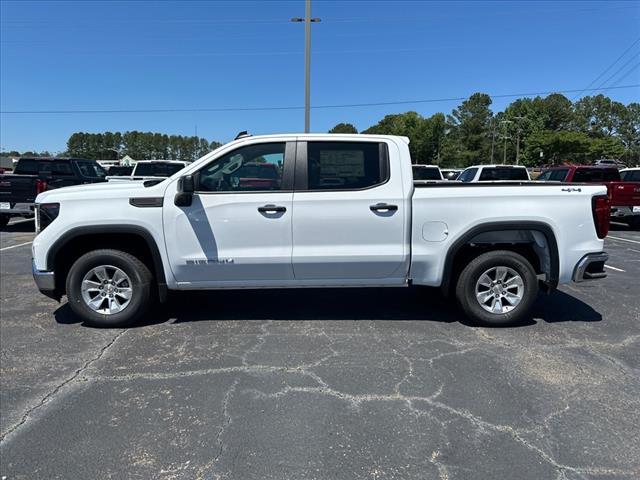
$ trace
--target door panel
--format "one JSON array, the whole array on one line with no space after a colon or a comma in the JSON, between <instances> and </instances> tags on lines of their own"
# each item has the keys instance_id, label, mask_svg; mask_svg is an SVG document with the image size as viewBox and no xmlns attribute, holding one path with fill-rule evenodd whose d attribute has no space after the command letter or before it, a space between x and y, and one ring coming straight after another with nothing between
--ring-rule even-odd
<instances>
[{"instance_id":1,"label":"door panel","mask_svg":"<svg viewBox=\"0 0 640 480\"><path fill-rule=\"evenodd\" d=\"M395 158L386 164L388 180L382 178L380 185L355 189L331 189L336 186L346 186L350 183L361 187L369 182L366 177L369 173L359 165L369 152L363 156L348 150L357 150L357 141L341 146L333 142L325 142L327 146L316 145L311 148L299 142L296 170L296 189L293 200L295 208L293 219L293 267L296 280L339 281L360 279L366 281L381 279L380 283L396 283L389 280L406 277L408 266L408 251L406 247L406 234L407 210L403 193L402 178ZM388 155L393 156L398 154L394 144L389 144ZM303 184L303 188L324 188L316 190L298 190L298 184ZM381 208L380 204L386 204L391 208ZM337 169L331 162L338 163ZM316 144L324 142L308 142Z\"/></svg>"},{"instance_id":2,"label":"door panel","mask_svg":"<svg viewBox=\"0 0 640 480\"><path fill-rule=\"evenodd\" d=\"M264 142L244 145L220 156L194 173L196 189L191 206L176 206L172 200L178 187L175 181L168 189L163 211L167 252L173 273L178 283L187 284L192 288L235 286L274 286L293 280L293 270L291 261L292 247L293 182L294 142Z\"/></svg>"},{"instance_id":3,"label":"door panel","mask_svg":"<svg viewBox=\"0 0 640 480\"><path fill-rule=\"evenodd\" d=\"M292 280L293 276L291 261L291 242L292 192L261 194L257 193L195 194L191 207L177 207L173 204L165 209L165 232L167 247L173 273L178 282L204 282L213 284L240 281L255 282ZM259 212L259 208L270 204L286 208L285 212Z\"/></svg>"}]
</instances>

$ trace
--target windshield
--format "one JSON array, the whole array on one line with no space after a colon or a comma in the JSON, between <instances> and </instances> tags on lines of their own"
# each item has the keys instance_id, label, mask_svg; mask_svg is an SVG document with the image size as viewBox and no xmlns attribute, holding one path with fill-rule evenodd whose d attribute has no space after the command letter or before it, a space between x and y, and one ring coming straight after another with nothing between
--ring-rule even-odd
<instances>
[{"instance_id":1,"label":"windshield","mask_svg":"<svg viewBox=\"0 0 640 480\"><path fill-rule=\"evenodd\" d=\"M157 163L153 162L151 163L138 163L135 168L134 172L135 176L148 176L169 177L184 168L184 164L174 163Z\"/></svg>"}]
</instances>

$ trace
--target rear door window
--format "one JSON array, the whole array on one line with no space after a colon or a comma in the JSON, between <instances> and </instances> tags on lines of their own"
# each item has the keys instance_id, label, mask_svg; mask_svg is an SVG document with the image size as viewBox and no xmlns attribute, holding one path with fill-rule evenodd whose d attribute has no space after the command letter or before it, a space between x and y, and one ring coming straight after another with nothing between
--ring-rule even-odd
<instances>
[{"instance_id":1,"label":"rear door window","mask_svg":"<svg viewBox=\"0 0 640 480\"><path fill-rule=\"evenodd\" d=\"M86 177L95 178L104 178L106 175L106 171L96 162L84 161L80 161L75 163L76 164L82 175Z\"/></svg>"},{"instance_id":2,"label":"rear door window","mask_svg":"<svg viewBox=\"0 0 640 480\"><path fill-rule=\"evenodd\" d=\"M66 161L52 161L51 164L51 174L55 176L73 176L74 174L73 170L72 170L70 162Z\"/></svg>"},{"instance_id":3,"label":"rear door window","mask_svg":"<svg viewBox=\"0 0 640 480\"><path fill-rule=\"evenodd\" d=\"M386 143L362 142L307 142L307 190L353 190L369 188L385 183L389 177L389 170Z\"/></svg>"}]
</instances>

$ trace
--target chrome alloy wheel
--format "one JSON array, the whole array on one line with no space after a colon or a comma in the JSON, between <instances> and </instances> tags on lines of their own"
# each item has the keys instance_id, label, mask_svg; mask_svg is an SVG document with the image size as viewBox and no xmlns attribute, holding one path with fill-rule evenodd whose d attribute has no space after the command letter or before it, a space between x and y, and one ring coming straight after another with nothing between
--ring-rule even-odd
<instances>
[{"instance_id":1,"label":"chrome alloy wheel","mask_svg":"<svg viewBox=\"0 0 640 480\"><path fill-rule=\"evenodd\" d=\"M92 268L84 277L81 284L81 294L85 303L89 308L98 313L108 315L114 314L122 311L129 305L132 297L132 284L128 275L119 268L109 265L103 265Z\"/></svg>"},{"instance_id":2,"label":"chrome alloy wheel","mask_svg":"<svg viewBox=\"0 0 640 480\"><path fill-rule=\"evenodd\" d=\"M522 301L524 292L524 284L522 278L516 271L508 267L501 266L488 269L481 275L476 283L475 292L477 301L485 311L495 314L503 314L513 310Z\"/></svg>"}]
</instances>

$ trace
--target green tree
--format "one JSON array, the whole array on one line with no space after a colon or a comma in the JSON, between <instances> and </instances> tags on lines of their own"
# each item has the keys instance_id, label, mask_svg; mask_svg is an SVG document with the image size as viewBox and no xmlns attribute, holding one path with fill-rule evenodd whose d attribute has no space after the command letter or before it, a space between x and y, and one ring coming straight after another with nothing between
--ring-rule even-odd
<instances>
[{"instance_id":1,"label":"green tree","mask_svg":"<svg viewBox=\"0 0 640 480\"><path fill-rule=\"evenodd\" d=\"M405 112L406 113L388 115L375 125L363 131L364 134L379 134L405 136L410 139L409 148L413 163L433 163L436 159L436 154L439 150L441 138L435 136L438 130L437 120L425 119L415 111ZM442 120L444 117L437 117Z\"/></svg>"},{"instance_id":2,"label":"green tree","mask_svg":"<svg viewBox=\"0 0 640 480\"><path fill-rule=\"evenodd\" d=\"M640 163L640 103L631 103L624 108L621 115L621 119L618 130L618 135L624 146L625 150L622 159L629 165L636 165Z\"/></svg>"},{"instance_id":3,"label":"green tree","mask_svg":"<svg viewBox=\"0 0 640 480\"><path fill-rule=\"evenodd\" d=\"M601 138L591 139L589 147L589 160L595 160L603 158L612 159L621 159L625 152L625 148L621 139L616 137L605 137Z\"/></svg>"},{"instance_id":4,"label":"green tree","mask_svg":"<svg viewBox=\"0 0 640 480\"><path fill-rule=\"evenodd\" d=\"M449 127L448 140L449 140L446 151L448 157L446 162L460 166L467 166L473 164L486 163L490 157L492 130L492 122L493 114L490 108L492 101L489 95L481 93L474 93L451 113L446 119ZM455 155L459 158L450 158L449 155Z\"/></svg>"},{"instance_id":5,"label":"green tree","mask_svg":"<svg viewBox=\"0 0 640 480\"><path fill-rule=\"evenodd\" d=\"M338 124L328 131L328 133L343 134L356 134L359 132L358 131L355 126L350 123L338 123Z\"/></svg>"},{"instance_id":6,"label":"green tree","mask_svg":"<svg viewBox=\"0 0 640 480\"><path fill-rule=\"evenodd\" d=\"M614 136L619 130L625 108L623 104L613 101L609 98L601 94L595 96L590 96L584 97L575 103L574 108L574 127L579 131L586 133L592 137Z\"/></svg>"},{"instance_id":7,"label":"green tree","mask_svg":"<svg viewBox=\"0 0 640 480\"><path fill-rule=\"evenodd\" d=\"M588 160L588 156L591 144L589 137L584 133L571 131L561 131L557 132L548 130L544 130L533 134L528 138L527 145L528 154L529 158L537 158L541 159L541 163L548 163L559 164L567 161L578 162L584 162Z\"/></svg>"}]
</instances>

